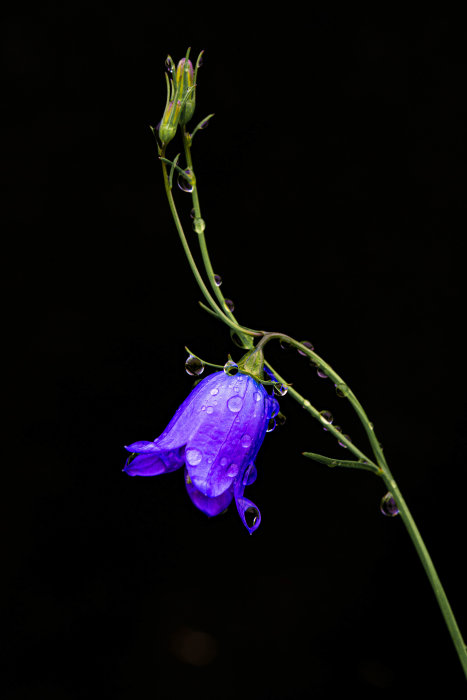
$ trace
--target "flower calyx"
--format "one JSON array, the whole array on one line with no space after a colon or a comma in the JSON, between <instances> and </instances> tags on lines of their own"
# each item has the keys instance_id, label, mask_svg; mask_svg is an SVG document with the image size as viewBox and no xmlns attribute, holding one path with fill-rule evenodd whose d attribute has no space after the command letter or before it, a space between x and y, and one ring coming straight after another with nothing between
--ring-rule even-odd
<instances>
[{"instance_id":1,"label":"flower calyx","mask_svg":"<svg viewBox=\"0 0 467 700\"><path fill-rule=\"evenodd\" d=\"M254 348L248 352L238 361L238 371L242 373L250 376L260 383L265 383L263 372L264 364L264 354L262 348Z\"/></svg>"}]
</instances>

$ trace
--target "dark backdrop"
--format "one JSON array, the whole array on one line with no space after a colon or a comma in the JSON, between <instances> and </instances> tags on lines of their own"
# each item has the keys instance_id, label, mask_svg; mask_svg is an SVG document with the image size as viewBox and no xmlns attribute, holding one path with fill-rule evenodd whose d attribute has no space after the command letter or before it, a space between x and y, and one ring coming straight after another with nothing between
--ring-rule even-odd
<instances>
[{"instance_id":1,"label":"dark backdrop","mask_svg":"<svg viewBox=\"0 0 467 700\"><path fill-rule=\"evenodd\" d=\"M247 5L212 10L155 4L49 2L44 9L3 11L3 151L6 342L13 356L3 370L15 387L7 408L14 419L13 446L4 450L4 540L6 566L4 684L7 700L100 698L291 700L359 692L363 698L430 689L458 699L464 687L461 669L431 590L400 519L383 517L378 506L385 487L371 474L331 470L302 458L304 449L337 456L345 452L287 396L280 401L288 422L267 436L257 460L259 478L247 493L262 509L262 527L250 538L235 510L209 520L190 503L180 474L135 480L122 473L125 444L158 436L194 381L184 372L185 346L213 363L241 357L226 328L199 309L201 296L188 267L169 212L150 126L159 123L165 103L164 61L169 52L177 61L191 44L194 56L205 49L194 122L215 111L211 126L195 138L193 153L213 264L241 322L250 327L282 331L308 341L348 381L372 419L394 473L420 527L465 633L465 378L463 374L465 310L466 38L458 17L422 16L410 26L406 17L316 12L310 17L267 5L254 20ZM352 439L366 449L365 437L349 407L303 358L271 344L268 359L319 408L328 408ZM190 197L175 193L191 244Z\"/></svg>"}]
</instances>

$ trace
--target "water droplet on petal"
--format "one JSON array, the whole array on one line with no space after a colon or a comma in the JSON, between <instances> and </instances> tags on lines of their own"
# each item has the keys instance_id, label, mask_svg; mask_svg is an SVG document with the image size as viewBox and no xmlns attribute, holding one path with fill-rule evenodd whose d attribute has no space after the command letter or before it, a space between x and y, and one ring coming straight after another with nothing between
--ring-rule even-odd
<instances>
[{"instance_id":1,"label":"water droplet on petal","mask_svg":"<svg viewBox=\"0 0 467 700\"><path fill-rule=\"evenodd\" d=\"M256 402L259 402L261 400L262 396L260 392L254 392L253 397Z\"/></svg>"},{"instance_id":2,"label":"water droplet on petal","mask_svg":"<svg viewBox=\"0 0 467 700\"><path fill-rule=\"evenodd\" d=\"M227 464L227 460L225 457L220 460L220 464L221 466L225 466Z\"/></svg>"},{"instance_id":3,"label":"water droplet on petal","mask_svg":"<svg viewBox=\"0 0 467 700\"><path fill-rule=\"evenodd\" d=\"M398 516L399 510L395 501L391 493L387 492L383 497L380 504L380 509L383 515L391 517Z\"/></svg>"},{"instance_id":4,"label":"water droplet on petal","mask_svg":"<svg viewBox=\"0 0 467 700\"><path fill-rule=\"evenodd\" d=\"M302 345L313 351L314 350L314 346L312 345L310 341L304 340L305 341L300 341ZM306 352L302 351L302 350L297 348L298 353L303 356L306 356Z\"/></svg>"},{"instance_id":5,"label":"water droplet on petal","mask_svg":"<svg viewBox=\"0 0 467 700\"><path fill-rule=\"evenodd\" d=\"M227 402L227 406L230 411L234 413L238 413L241 409L243 404L243 399L239 396L231 396Z\"/></svg>"},{"instance_id":6,"label":"water droplet on petal","mask_svg":"<svg viewBox=\"0 0 467 700\"><path fill-rule=\"evenodd\" d=\"M192 355L189 355L185 362L185 369L188 374L192 376L199 375L204 372L204 366L201 360Z\"/></svg>"},{"instance_id":7,"label":"water droplet on petal","mask_svg":"<svg viewBox=\"0 0 467 700\"><path fill-rule=\"evenodd\" d=\"M215 409L211 406L208 406L206 411L208 415L209 414L212 414L214 410Z\"/></svg>"},{"instance_id":8,"label":"water droplet on petal","mask_svg":"<svg viewBox=\"0 0 467 700\"><path fill-rule=\"evenodd\" d=\"M186 459L187 463L193 466L194 466L200 463L202 459L202 453L199 449L195 448L191 448L186 451Z\"/></svg>"},{"instance_id":9,"label":"water droplet on petal","mask_svg":"<svg viewBox=\"0 0 467 700\"><path fill-rule=\"evenodd\" d=\"M224 372L229 375L235 375L238 371L238 365L233 360L229 360L224 366Z\"/></svg>"},{"instance_id":10,"label":"water droplet on petal","mask_svg":"<svg viewBox=\"0 0 467 700\"><path fill-rule=\"evenodd\" d=\"M238 465L234 463L231 463L227 471L227 475L230 477L235 477L237 474L239 470Z\"/></svg>"},{"instance_id":11,"label":"water droplet on petal","mask_svg":"<svg viewBox=\"0 0 467 700\"><path fill-rule=\"evenodd\" d=\"M257 521L259 516L259 512L257 508L251 506L246 509L244 514L245 520L249 528L255 527L254 526Z\"/></svg>"},{"instance_id":12,"label":"water droplet on petal","mask_svg":"<svg viewBox=\"0 0 467 700\"><path fill-rule=\"evenodd\" d=\"M230 299L225 299L224 304L225 302L225 307L231 312L233 312L235 308L233 301Z\"/></svg>"},{"instance_id":13,"label":"water droplet on petal","mask_svg":"<svg viewBox=\"0 0 467 700\"><path fill-rule=\"evenodd\" d=\"M189 193L193 191L193 186L185 177L180 174L179 174L177 178L177 182L178 186L182 191L187 192ZM191 171L187 168L184 172L189 176L191 175Z\"/></svg>"},{"instance_id":14,"label":"water droplet on petal","mask_svg":"<svg viewBox=\"0 0 467 700\"><path fill-rule=\"evenodd\" d=\"M216 388L213 388L210 392L211 395L214 396L218 394L219 392L220 391Z\"/></svg>"},{"instance_id":15,"label":"water droplet on petal","mask_svg":"<svg viewBox=\"0 0 467 700\"><path fill-rule=\"evenodd\" d=\"M269 421L268 426L266 430L266 432L271 432L275 429L276 425L276 420L275 418L271 418Z\"/></svg>"},{"instance_id":16,"label":"water droplet on petal","mask_svg":"<svg viewBox=\"0 0 467 700\"><path fill-rule=\"evenodd\" d=\"M252 439L250 435L248 434L244 434L241 439L241 445L243 448L247 448L251 445L252 441Z\"/></svg>"},{"instance_id":17,"label":"water droplet on petal","mask_svg":"<svg viewBox=\"0 0 467 700\"><path fill-rule=\"evenodd\" d=\"M274 393L279 396L283 396L287 393L288 389L286 385L282 384L274 384L273 389Z\"/></svg>"},{"instance_id":18,"label":"water droplet on petal","mask_svg":"<svg viewBox=\"0 0 467 700\"><path fill-rule=\"evenodd\" d=\"M322 368L318 367L317 369L317 373L318 377L323 378L327 378L328 376L324 370Z\"/></svg>"},{"instance_id":19,"label":"water droplet on petal","mask_svg":"<svg viewBox=\"0 0 467 700\"><path fill-rule=\"evenodd\" d=\"M216 285L216 286L220 287L222 284L222 279L220 275L215 274L214 277L214 281Z\"/></svg>"}]
</instances>

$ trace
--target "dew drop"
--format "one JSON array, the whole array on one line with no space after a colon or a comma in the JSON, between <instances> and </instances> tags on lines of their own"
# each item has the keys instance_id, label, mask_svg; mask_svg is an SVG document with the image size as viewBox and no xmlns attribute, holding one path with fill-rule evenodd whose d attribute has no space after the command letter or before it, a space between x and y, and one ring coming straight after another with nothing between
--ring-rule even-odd
<instances>
[{"instance_id":1,"label":"dew drop","mask_svg":"<svg viewBox=\"0 0 467 700\"><path fill-rule=\"evenodd\" d=\"M172 61L170 56L167 56L165 63L166 68L169 73L171 73L173 72Z\"/></svg>"},{"instance_id":2,"label":"dew drop","mask_svg":"<svg viewBox=\"0 0 467 700\"><path fill-rule=\"evenodd\" d=\"M276 425L276 420L275 418L271 418L269 421L266 431L267 432L271 432L275 429Z\"/></svg>"},{"instance_id":3,"label":"dew drop","mask_svg":"<svg viewBox=\"0 0 467 700\"><path fill-rule=\"evenodd\" d=\"M237 464L233 463L231 463L227 471L227 475L231 477L235 477L238 473L239 469Z\"/></svg>"},{"instance_id":4,"label":"dew drop","mask_svg":"<svg viewBox=\"0 0 467 700\"><path fill-rule=\"evenodd\" d=\"M328 376L322 368L318 367L317 369L317 373L318 377L323 378L327 378Z\"/></svg>"},{"instance_id":5,"label":"dew drop","mask_svg":"<svg viewBox=\"0 0 467 700\"><path fill-rule=\"evenodd\" d=\"M256 402L259 402L261 400L262 396L260 392L254 392L253 397Z\"/></svg>"},{"instance_id":6,"label":"dew drop","mask_svg":"<svg viewBox=\"0 0 467 700\"><path fill-rule=\"evenodd\" d=\"M284 384L274 384L273 389L274 393L279 396L283 396L287 393L288 389Z\"/></svg>"},{"instance_id":7,"label":"dew drop","mask_svg":"<svg viewBox=\"0 0 467 700\"><path fill-rule=\"evenodd\" d=\"M225 373L231 376L237 374L238 370L238 365L232 360L228 360L225 365L223 369Z\"/></svg>"},{"instance_id":8,"label":"dew drop","mask_svg":"<svg viewBox=\"0 0 467 700\"><path fill-rule=\"evenodd\" d=\"M185 362L185 369L187 373L191 376L195 376L201 375L204 371L204 367L203 363L199 359L192 355L189 355Z\"/></svg>"},{"instance_id":9,"label":"dew drop","mask_svg":"<svg viewBox=\"0 0 467 700\"><path fill-rule=\"evenodd\" d=\"M230 299L225 299L224 304L225 302L225 307L231 312L233 312L235 308L233 301Z\"/></svg>"},{"instance_id":10,"label":"dew drop","mask_svg":"<svg viewBox=\"0 0 467 700\"><path fill-rule=\"evenodd\" d=\"M206 406L203 405L201 408L201 411L205 411L206 410Z\"/></svg>"},{"instance_id":11,"label":"dew drop","mask_svg":"<svg viewBox=\"0 0 467 700\"><path fill-rule=\"evenodd\" d=\"M222 279L220 275L215 274L214 277L214 281L216 285L216 286L220 287L222 284Z\"/></svg>"},{"instance_id":12,"label":"dew drop","mask_svg":"<svg viewBox=\"0 0 467 700\"><path fill-rule=\"evenodd\" d=\"M312 345L310 341L304 340L305 341L300 341L302 345L303 345L308 348L308 349L313 351L314 350L314 346ZM304 352L300 349L297 349L298 353L303 356L306 356L306 352Z\"/></svg>"},{"instance_id":13,"label":"dew drop","mask_svg":"<svg viewBox=\"0 0 467 700\"><path fill-rule=\"evenodd\" d=\"M202 453L199 449L195 448L191 448L186 451L186 459L187 463L193 466L194 466L200 463L202 459Z\"/></svg>"},{"instance_id":14,"label":"dew drop","mask_svg":"<svg viewBox=\"0 0 467 700\"><path fill-rule=\"evenodd\" d=\"M322 410L324 411L320 411L320 414L322 421L328 424L332 424L333 422L333 417L330 411L326 410Z\"/></svg>"},{"instance_id":15,"label":"dew drop","mask_svg":"<svg viewBox=\"0 0 467 700\"><path fill-rule=\"evenodd\" d=\"M241 445L243 448L247 448L251 445L252 441L252 439L250 435L248 434L244 434L241 439Z\"/></svg>"},{"instance_id":16,"label":"dew drop","mask_svg":"<svg viewBox=\"0 0 467 700\"><path fill-rule=\"evenodd\" d=\"M343 441L338 440L338 443L341 447L346 448L347 448L347 445L342 442ZM346 434L342 433L345 438L350 441L351 441L349 436Z\"/></svg>"},{"instance_id":17,"label":"dew drop","mask_svg":"<svg viewBox=\"0 0 467 700\"><path fill-rule=\"evenodd\" d=\"M206 411L208 415L209 414L212 414L214 410L215 409L211 406L208 406Z\"/></svg>"},{"instance_id":18,"label":"dew drop","mask_svg":"<svg viewBox=\"0 0 467 700\"><path fill-rule=\"evenodd\" d=\"M397 505L391 493L392 492L388 492L382 497L380 505L380 509L383 515L391 517L395 517L399 512Z\"/></svg>"},{"instance_id":19,"label":"dew drop","mask_svg":"<svg viewBox=\"0 0 467 700\"><path fill-rule=\"evenodd\" d=\"M210 392L211 395L214 396L218 394L219 392L220 391L216 388L213 388Z\"/></svg>"},{"instance_id":20,"label":"dew drop","mask_svg":"<svg viewBox=\"0 0 467 700\"><path fill-rule=\"evenodd\" d=\"M287 418L286 417L283 413L279 412L276 418L277 425L279 426L283 426L286 422Z\"/></svg>"},{"instance_id":21,"label":"dew drop","mask_svg":"<svg viewBox=\"0 0 467 700\"><path fill-rule=\"evenodd\" d=\"M243 404L243 399L239 396L231 396L227 402L227 406L230 411L234 413L238 413L241 409Z\"/></svg>"},{"instance_id":22,"label":"dew drop","mask_svg":"<svg viewBox=\"0 0 467 700\"><path fill-rule=\"evenodd\" d=\"M190 218L194 219L195 217L195 210L196 209L192 208L190 214Z\"/></svg>"},{"instance_id":23,"label":"dew drop","mask_svg":"<svg viewBox=\"0 0 467 700\"><path fill-rule=\"evenodd\" d=\"M177 180L178 187L183 191L189 193L193 191L193 186L186 178L181 175L178 175ZM186 169L185 172L189 177L191 175L191 171L188 169Z\"/></svg>"},{"instance_id":24,"label":"dew drop","mask_svg":"<svg viewBox=\"0 0 467 700\"><path fill-rule=\"evenodd\" d=\"M347 388L345 384L335 384L335 387L337 396L342 397L346 397L347 393Z\"/></svg>"},{"instance_id":25,"label":"dew drop","mask_svg":"<svg viewBox=\"0 0 467 700\"><path fill-rule=\"evenodd\" d=\"M292 345L289 341L285 339L281 339L279 345L280 343L280 348L283 350L290 350L292 347Z\"/></svg>"},{"instance_id":26,"label":"dew drop","mask_svg":"<svg viewBox=\"0 0 467 700\"><path fill-rule=\"evenodd\" d=\"M210 120L208 119L206 119L199 125L199 129L203 129L207 128L210 122Z\"/></svg>"},{"instance_id":27,"label":"dew drop","mask_svg":"<svg viewBox=\"0 0 467 700\"><path fill-rule=\"evenodd\" d=\"M205 221L201 218L194 218L193 225L193 230L200 234L204 232L206 225Z\"/></svg>"},{"instance_id":28,"label":"dew drop","mask_svg":"<svg viewBox=\"0 0 467 700\"><path fill-rule=\"evenodd\" d=\"M220 464L223 468L227 463L227 459L225 457L220 460Z\"/></svg>"},{"instance_id":29,"label":"dew drop","mask_svg":"<svg viewBox=\"0 0 467 700\"><path fill-rule=\"evenodd\" d=\"M259 517L259 512L257 508L251 506L246 509L244 514L245 520L249 528L253 528L257 521Z\"/></svg>"}]
</instances>

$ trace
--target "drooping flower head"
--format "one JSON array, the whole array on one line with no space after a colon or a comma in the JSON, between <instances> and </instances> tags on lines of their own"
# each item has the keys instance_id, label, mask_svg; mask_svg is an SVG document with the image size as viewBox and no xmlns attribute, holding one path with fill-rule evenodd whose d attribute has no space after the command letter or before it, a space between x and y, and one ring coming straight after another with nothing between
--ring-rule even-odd
<instances>
[{"instance_id":1,"label":"drooping flower head","mask_svg":"<svg viewBox=\"0 0 467 700\"><path fill-rule=\"evenodd\" d=\"M152 442L135 442L125 448L132 453L123 470L131 476L152 476L177 470L184 466L186 488L193 503L210 517L223 512L234 499L240 516L250 533L256 530L261 520L260 512L256 505L244 496L245 487L256 480L256 469L254 461L266 434L269 422L279 411L278 401L266 391L265 387L250 374L239 372L234 377L221 370L208 376L197 385L177 410L164 432Z\"/></svg>"}]
</instances>

